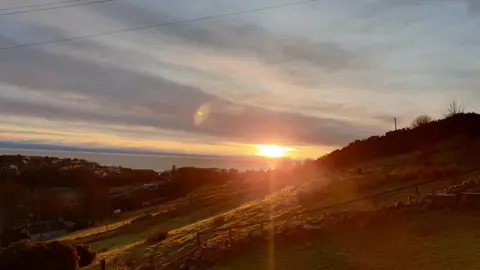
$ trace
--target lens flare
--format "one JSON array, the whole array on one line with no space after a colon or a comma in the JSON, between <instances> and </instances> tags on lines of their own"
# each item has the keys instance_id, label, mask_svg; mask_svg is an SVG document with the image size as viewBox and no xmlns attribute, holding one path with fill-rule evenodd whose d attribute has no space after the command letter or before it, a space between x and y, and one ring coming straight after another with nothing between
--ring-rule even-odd
<instances>
[{"instance_id":1,"label":"lens flare","mask_svg":"<svg viewBox=\"0 0 480 270\"><path fill-rule=\"evenodd\" d=\"M277 158L285 157L289 156L294 149L290 147L281 146L277 145L255 145L258 150L257 155L266 157Z\"/></svg>"},{"instance_id":2,"label":"lens flare","mask_svg":"<svg viewBox=\"0 0 480 270\"><path fill-rule=\"evenodd\" d=\"M198 127L202 125L208 117L210 110L210 104L207 103L200 106L196 111L194 115L194 123L196 127Z\"/></svg>"}]
</instances>

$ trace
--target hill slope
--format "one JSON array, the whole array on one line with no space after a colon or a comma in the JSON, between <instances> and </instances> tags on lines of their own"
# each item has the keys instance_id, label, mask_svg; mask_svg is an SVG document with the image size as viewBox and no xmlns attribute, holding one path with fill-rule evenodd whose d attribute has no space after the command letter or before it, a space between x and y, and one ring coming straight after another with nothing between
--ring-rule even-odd
<instances>
[{"instance_id":1,"label":"hill slope","mask_svg":"<svg viewBox=\"0 0 480 270\"><path fill-rule=\"evenodd\" d=\"M458 114L448 118L428 123L412 129L410 128L387 132L384 136L374 136L364 140L358 140L351 143L343 148L326 155L318 160L319 163L330 166L350 166L364 161L394 156L414 152L423 151L427 151L433 147L456 138L461 138L464 140L457 147L464 150L470 141L474 141L480 139L480 114L469 113L467 114Z\"/></svg>"},{"instance_id":2,"label":"hill slope","mask_svg":"<svg viewBox=\"0 0 480 270\"><path fill-rule=\"evenodd\" d=\"M254 200L237 207L220 207L214 215L191 222L182 222L171 228L167 240L157 244L138 243L134 246L119 247L104 254L106 258L113 254L122 254L120 259L114 262L147 260L144 255L153 256L158 266L177 257L195 246L196 232L245 224L268 219L288 217L298 213L368 195L428 180L432 182L418 189L410 189L344 206L343 209L356 211L379 208L383 205L390 205L399 200L405 201L408 195L415 196L416 192L425 193L431 189L440 190L455 183L480 174L480 167L476 163L479 146L480 116L476 114L462 114L412 129L388 133L384 136L355 142L316 161L324 169L311 174L311 179L297 179L297 183L265 197ZM387 235L352 235L329 239L324 242L313 241L306 246L301 244L285 247L269 246L269 249L253 248L251 253L241 253L232 260L228 259L217 265L217 269L293 269L296 263L303 262L302 269L351 269L391 268L396 265L409 269L423 267L429 269L444 269L475 265L470 256L479 251L474 241L477 233L468 223L478 221L469 213L449 213L439 212L426 215L414 220L404 220L402 228L396 228ZM202 243L228 238L228 232L202 235ZM234 237L247 234L252 231L251 227L234 230ZM394 234L405 233L409 236L399 242ZM411 249L408 253L396 257L401 248ZM431 223L434 234L422 235L429 227ZM162 228L165 224L153 222L150 227ZM421 226L420 233L408 233L417 226ZM194 215L198 211L193 210L184 216ZM461 256L453 256L465 247ZM459 223L449 222L453 216ZM445 224L445 227L435 228L439 224ZM452 246L455 250L448 250L447 246ZM409 263L401 263L403 258ZM276 179L269 179L272 184Z\"/></svg>"}]
</instances>

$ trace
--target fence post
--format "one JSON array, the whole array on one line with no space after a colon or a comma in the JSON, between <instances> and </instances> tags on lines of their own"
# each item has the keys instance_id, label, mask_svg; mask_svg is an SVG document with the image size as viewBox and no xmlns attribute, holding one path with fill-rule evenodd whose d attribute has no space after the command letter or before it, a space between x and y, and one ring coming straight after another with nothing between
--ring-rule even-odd
<instances>
[{"instance_id":1,"label":"fence post","mask_svg":"<svg viewBox=\"0 0 480 270\"><path fill-rule=\"evenodd\" d=\"M197 247L200 248L201 244L200 234L198 231L196 237Z\"/></svg>"},{"instance_id":2,"label":"fence post","mask_svg":"<svg viewBox=\"0 0 480 270\"><path fill-rule=\"evenodd\" d=\"M106 270L106 263L105 259L102 259L100 262L100 269L102 270Z\"/></svg>"}]
</instances>

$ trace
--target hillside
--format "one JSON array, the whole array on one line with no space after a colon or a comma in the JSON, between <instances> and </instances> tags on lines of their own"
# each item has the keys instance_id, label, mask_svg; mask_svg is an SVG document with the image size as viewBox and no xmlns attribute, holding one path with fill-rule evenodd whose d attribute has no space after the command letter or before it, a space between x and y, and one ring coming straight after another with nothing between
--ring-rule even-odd
<instances>
[{"instance_id":1,"label":"hillside","mask_svg":"<svg viewBox=\"0 0 480 270\"><path fill-rule=\"evenodd\" d=\"M480 145L478 126L480 116L476 114L463 114L426 124L414 129L406 129L388 133L382 136L355 142L317 160L315 166L309 165L302 167L303 175L279 191L272 191L266 196L260 194L245 200L231 204L219 200L215 208L192 209L172 222L167 218L154 219L143 224L149 230L138 238L137 242L121 248L115 248L100 254L100 258L114 259L109 261L114 265L125 265L132 261L137 265L152 259L158 267L164 267L196 246L196 232L221 231L201 234L201 243L214 243L219 240L231 238L240 239L258 229L260 225L248 226L267 220L275 220L275 226L281 226L298 218L307 220L321 218L327 211L371 211L386 206L407 202L407 197L418 198L433 190L442 192L444 188L480 175L480 168L477 164L477 153ZM334 238L325 243L310 242L305 245L274 246L274 254L280 254L272 257L272 249L265 250L263 246L253 247L232 259L227 256L216 264L215 269L261 269L276 261L277 265L273 269L292 269L295 261L302 260L305 269L354 269L356 264L359 269L388 268L399 262L388 252L398 252L404 245L396 247L392 237L388 242L388 234L382 238L387 246L357 254L363 246L373 246L370 242L373 236L363 235L352 235L338 239ZM408 234L410 227L425 226L449 220L452 214L459 220L458 224L444 222L445 226L435 230L435 234L423 235L415 234L407 240L435 251L427 253L412 249L412 264L402 264L409 269L424 266L428 269L442 269L439 263L428 263L432 260L439 260L445 256L449 258L460 250L442 252L449 244L459 250L462 246L468 247L464 254L473 254L479 250L469 237L476 234L467 223L476 221L470 212L449 213L440 211L405 220L401 231ZM167 239L155 244L140 241L155 232L162 229L170 230ZM470 263L469 256L456 256L446 263L446 268ZM371 197L338 207L327 208L331 205L383 192L389 193L381 196ZM428 181L423 185L392 192L396 189ZM212 203L222 195L222 190L211 194ZM267 231L272 229L270 222L265 222ZM320 260L325 262L314 266L311 262ZM235 228L230 235L224 228ZM275 184L276 175L267 180ZM295 254L295 259L281 254ZM452 233L453 239L444 233ZM351 249L341 250L350 245ZM455 242L457 235L460 240Z\"/></svg>"},{"instance_id":2,"label":"hillside","mask_svg":"<svg viewBox=\"0 0 480 270\"><path fill-rule=\"evenodd\" d=\"M332 167L339 167L353 165L365 161L399 155L414 152L424 152L426 157L431 154L431 150L440 144L457 139L462 139L461 143L455 145L457 151L463 151L465 161L471 157L475 157L474 152L479 150L476 143L475 148L471 150L470 145L480 138L480 115L475 113L462 114L454 115L450 117L421 125L415 128L407 128L388 132L383 136L373 136L367 139L354 141L343 148L326 155L318 159L318 163Z\"/></svg>"},{"instance_id":3,"label":"hillside","mask_svg":"<svg viewBox=\"0 0 480 270\"><path fill-rule=\"evenodd\" d=\"M480 250L480 246L472 239L478 239L480 233L475 225L480 221L477 215L454 212L429 212L421 216L405 217L395 220L396 226L391 227L384 231L362 232L357 231L312 238L299 244L279 247L277 244L273 249L263 248L258 248L234 258L220 262L212 268L216 270L267 269L408 269L479 269L480 265L475 258Z\"/></svg>"},{"instance_id":4,"label":"hillside","mask_svg":"<svg viewBox=\"0 0 480 270\"><path fill-rule=\"evenodd\" d=\"M229 170L194 168L185 167L162 172L101 165L81 159L62 159L54 157L50 157L11 155L0 156L0 212L5 214L0 216L0 228L14 228L23 227L26 219L32 222L43 222L60 217L73 222L101 223L106 219L114 219L118 217L112 212L117 209L124 211L138 211L150 206L184 197L193 191L206 186L214 186L219 187L229 182L244 178L247 174L233 169ZM43 205L40 208L34 205Z\"/></svg>"},{"instance_id":5,"label":"hillside","mask_svg":"<svg viewBox=\"0 0 480 270\"><path fill-rule=\"evenodd\" d=\"M376 211L396 205L411 205L411 199L418 202L432 191L442 192L447 187L459 184L468 179L476 179L480 174L477 155L480 149L477 126L480 116L475 114L462 114L423 125L417 128L400 130L353 143L313 162L307 162L293 169L241 174L231 181L218 177L214 184L192 189L190 193L181 198L129 213L122 218L107 222L101 226L78 232L59 238L89 245L98 253L98 260L106 259L109 268L134 269L152 264L158 269L176 269L190 260L199 261L191 256L203 256L209 263L202 262L202 267L217 269L294 269L298 262L302 269L390 269L395 265L410 269L451 269L459 266L463 269L476 269L471 255L480 251L474 241L478 234L470 223L478 222L473 210L448 212L443 209L402 217L386 227L382 234L372 231L368 232L346 231L339 235L329 233L321 239L314 238L285 245L276 244L276 238L267 237L258 243L252 240L252 235L274 235L281 229L308 222L323 220L333 213L347 212L351 214ZM216 244L231 239L234 249ZM237 250L239 244L246 242L248 248ZM199 251L197 233L203 246ZM437 134L448 131L449 136ZM405 248L409 251L398 256ZM98 269L97 264L90 269ZM396 235L406 236L399 239ZM196 174L192 170L188 175ZM459 222L450 222L453 218Z\"/></svg>"}]
</instances>

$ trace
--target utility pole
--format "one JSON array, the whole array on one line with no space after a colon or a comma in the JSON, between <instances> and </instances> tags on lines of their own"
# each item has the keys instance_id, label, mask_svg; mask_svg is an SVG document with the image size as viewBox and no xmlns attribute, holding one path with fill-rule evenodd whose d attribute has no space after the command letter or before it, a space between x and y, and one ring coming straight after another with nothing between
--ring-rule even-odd
<instances>
[{"instance_id":1,"label":"utility pole","mask_svg":"<svg viewBox=\"0 0 480 270\"><path fill-rule=\"evenodd\" d=\"M395 116L394 119L395 131L397 131L397 120Z\"/></svg>"}]
</instances>

